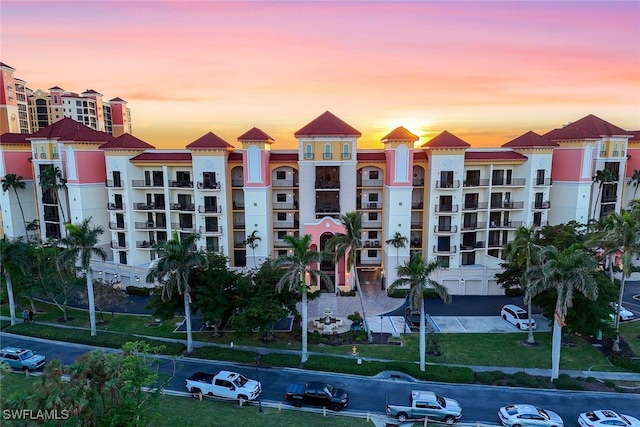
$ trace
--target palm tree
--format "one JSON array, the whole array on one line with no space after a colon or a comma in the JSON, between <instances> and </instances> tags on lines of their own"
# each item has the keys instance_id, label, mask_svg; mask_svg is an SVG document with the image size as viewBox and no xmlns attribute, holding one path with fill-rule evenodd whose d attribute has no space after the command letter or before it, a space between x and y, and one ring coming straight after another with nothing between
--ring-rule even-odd
<instances>
[{"instance_id":1,"label":"palm tree","mask_svg":"<svg viewBox=\"0 0 640 427\"><path fill-rule=\"evenodd\" d=\"M257 267L255 257L255 250L258 246L257 242L262 240L261 239L258 235L257 237L258 230L254 230L250 235L248 235L244 243L244 244L252 249L253 254L254 268L256 268Z\"/></svg>"},{"instance_id":2,"label":"palm tree","mask_svg":"<svg viewBox=\"0 0 640 427\"><path fill-rule=\"evenodd\" d=\"M60 262L62 266L68 266L71 262L75 263L79 261L80 266L85 276L87 288L87 297L89 305L91 336L96 336L96 323L95 306L92 273L90 265L91 256L95 255L103 261L106 259L106 252L101 248L97 246L101 235L105 233L103 226L91 226L92 217L88 217L78 224L66 224L67 237L61 240L61 243L67 247L61 253Z\"/></svg>"},{"instance_id":3,"label":"palm tree","mask_svg":"<svg viewBox=\"0 0 640 427\"><path fill-rule=\"evenodd\" d=\"M594 205L592 219L595 219L597 206L604 184L613 182L617 179L609 169L604 169L596 171L596 175L592 178L593 182L597 182L599 185L598 189L598 193Z\"/></svg>"},{"instance_id":4,"label":"palm tree","mask_svg":"<svg viewBox=\"0 0 640 427\"><path fill-rule=\"evenodd\" d=\"M446 287L428 277L444 266L438 261L425 262L421 252L419 251L412 257L410 261L398 266L397 267L398 278L390 286L391 289L407 285L410 287L408 298L411 310L420 310L420 370L425 372L426 332L426 326L424 302L425 292L428 289L434 289L440 298L448 305L451 301L451 297L448 292Z\"/></svg>"},{"instance_id":5,"label":"palm tree","mask_svg":"<svg viewBox=\"0 0 640 427\"><path fill-rule=\"evenodd\" d=\"M616 331L616 336L613 346L613 351L617 352L620 351L619 342L619 327L620 313L626 280L630 277L632 270L632 260L634 256L640 255L640 210L631 211L623 210L619 213L612 213L601 219L598 225L598 230L591 234L585 243L590 245L599 246L605 250L604 256L612 256L621 252L622 276L620 282L618 301L614 323L614 327ZM609 264L612 280L613 281L612 261L610 260Z\"/></svg>"},{"instance_id":6,"label":"palm tree","mask_svg":"<svg viewBox=\"0 0 640 427\"><path fill-rule=\"evenodd\" d=\"M16 325L16 316L15 299L12 282L11 272L19 272L25 275L28 270L27 261L27 245L19 239L9 240L4 236L0 241L0 270L4 276L7 289L7 294L9 302L10 316L11 325Z\"/></svg>"},{"instance_id":7,"label":"palm tree","mask_svg":"<svg viewBox=\"0 0 640 427\"><path fill-rule=\"evenodd\" d=\"M342 257L346 257L346 269L351 272L357 292L360 298L364 328L367 332L369 342L373 342L372 333L368 325L362 292L359 282L356 264L356 257L357 251L362 249L363 246L361 237L362 233L362 217L360 213L356 212L349 212L340 216L340 220L345 229L345 233L336 233L325 243L325 250L333 253L334 262L338 262Z\"/></svg>"},{"instance_id":8,"label":"palm tree","mask_svg":"<svg viewBox=\"0 0 640 427\"><path fill-rule=\"evenodd\" d=\"M18 203L22 218L25 229L25 235L28 243L29 241L29 237L26 220L19 196L18 189L23 190L26 188L26 184L23 180L23 176L18 176L12 173L6 175L2 180L2 191L6 193L9 189L13 189Z\"/></svg>"},{"instance_id":9,"label":"palm tree","mask_svg":"<svg viewBox=\"0 0 640 427\"><path fill-rule=\"evenodd\" d=\"M505 258L509 264L520 268L524 267L527 272L535 262L537 264L537 255L540 250L540 246L534 243L538 233L535 227L528 228L523 226L516 231L515 239L508 243L505 248L504 253ZM529 322L527 343L534 344L535 340L533 334L532 322ZM526 275L521 276L521 284L526 290L530 285L526 280ZM532 319L532 304L530 298L527 302L529 319Z\"/></svg>"},{"instance_id":10,"label":"palm tree","mask_svg":"<svg viewBox=\"0 0 640 427\"><path fill-rule=\"evenodd\" d=\"M43 168L40 173L40 185L43 192L52 191L56 202L60 209L62 214L63 221L66 225L66 220L65 213L60 201L59 192L60 189L66 188L67 181L63 178L61 168L55 166Z\"/></svg>"},{"instance_id":11,"label":"palm tree","mask_svg":"<svg viewBox=\"0 0 640 427\"><path fill-rule=\"evenodd\" d=\"M632 200L636 200L636 193L640 184L640 170L636 169L630 178L630 181L626 184L634 187L634 190Z\"/></svg>"},{"instance_id":12,"label":"palm tree","mask_svg":"<svg viewBox=\"0 0 640 427\"><path fill-rule=\"evenodd\" d=\"M525 273L529 285L524 296L527 301L545 290L554 289L557 293L556 305L554 315L554 322L552 344L552 363L551 380L558 379L562 330L568 309L573 306L573 293L578 291L584 294L588 299L596 300L598 293L598 287L594 275L598 264L591 255L582 250L579 244L575 244L561 251L554 246L543 247L540 252L540 264L534 265Z\"/></svg>"},{"instance_id":13,"label":"palm tree","mask_svg":"<svg viewBox=\"0 0 640 427\"><path fill-rule=\"evenodd\" d=\"M191 320L191 288L189 284L189 275L193 269L208 269L208 259L205 254L195 250L196 245L199 235L194 233L179 238L178 233L174 230L172 239L156 243L153 248L159 255L158 261L149 271L146 277L146 283L155 283L156 281L162 285L162 301L170 300L174 291L183 296L187 337L187 353L193 353L193 344Z\"/></svg>"},{"instance_id":14,"label":"palm tree","mask_svg":"<svg viewBox=\"0 0 640 427\"><path fill-rule=\"evenodd\" d=\"M398 231L396 231L391 239L386 240L386 243L389 244L395 248L396 248L396 266L398 265L399 257L399 249L401 248L405 248L407 243L408 243L408 238L404 236Z\"/></svg>"},{"instance_id":15,"label":"palm tree","mask_svg":"<svg viewBox=\"0 0 640 427\"><path fill-rule=\"evenodd\" d=\"M331 287L333 285L327 274L320 270L312 267L312 265L322 262L323 255L317 251L310 250L310 246L311 236L307 234L300 238L293 235L285 235L282 240L292 249L292 253L275 259L276 266L285 268L286 272L277 283L276 288L280 293L286 288L301 295L301 310L302 342L301 363L305 363L308 358L307 351L308 297L308 291L306 281L306 275L318 277Z\"/></svg>"}]
</instances>

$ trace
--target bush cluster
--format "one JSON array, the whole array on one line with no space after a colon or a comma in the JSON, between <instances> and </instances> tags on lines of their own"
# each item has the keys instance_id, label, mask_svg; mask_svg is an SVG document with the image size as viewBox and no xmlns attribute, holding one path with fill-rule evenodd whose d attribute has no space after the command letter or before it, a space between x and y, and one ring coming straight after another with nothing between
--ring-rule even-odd
<instances>
[{"instance_id":1,"label":"bush cluster","mask_svg":"<svg viewBox=\"0 0 640 427\"><path fill-rule=\"evenodd\" d=\"M142 287L130 286L126 286L126 291L128 295L137 296L141 296L146 297L150 296L152 292L151 288Z\"/></svg>"},{"instance_id":2,"label":"bush cluster","mask_svg":"<svg viewBox=\"0 0 640 427\"><path fill-rule=\"evenodd\" d=\"M585 388L580 380L573 378L567 374L560 374L558 378L554 382L555 389L584 391Z\"/></svg>"},{"instance_id":3,"label":"bush cluster","mask_svg":"<svg viewBox=\"0 0 640 427\"><path fill-rule=\"evenodd\" d=\"M623 368L628 370L632 372L640 373L640 359L632 359L619 353L615 353L611 355L609 361L615 366Z\"/></svg>"}]
</instances>

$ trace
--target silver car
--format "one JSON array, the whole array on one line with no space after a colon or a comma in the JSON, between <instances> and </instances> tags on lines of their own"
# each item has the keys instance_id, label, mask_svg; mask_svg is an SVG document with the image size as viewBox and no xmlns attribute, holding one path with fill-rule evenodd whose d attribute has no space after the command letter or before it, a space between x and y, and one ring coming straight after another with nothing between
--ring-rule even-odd
<instances>
[{"instance_id":1,"label":"silver car","mask_svg":"<svg viewBox=\"0 0 640 427\"><path fill-rule=\"evenodd\" d=\"M595 410L589 412L581 413L578 418L579 425L583 427L640 427L640 420L637 419L629 415L619 414L611 410Z\"/></svg>"},{"instance_id":2,"label":"silver car","mask_svg":"<svg viewBox=\"0 0 640 427\"><path fill-rule=\"evenodd\" d=\"M505 427L563 427L563 420L556 413L527 404L515 404L499 408L498 415L500 420Z\"/></svg>"}]
</instances>

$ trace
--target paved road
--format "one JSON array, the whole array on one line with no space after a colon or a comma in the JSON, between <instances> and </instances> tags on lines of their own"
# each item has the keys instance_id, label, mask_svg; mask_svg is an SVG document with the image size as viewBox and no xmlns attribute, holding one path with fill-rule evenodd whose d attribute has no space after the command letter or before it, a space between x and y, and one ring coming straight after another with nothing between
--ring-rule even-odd
<instances>
[{"instance_id":1,"label":"paved road","mask_svg":"<svg viewBox=\"0 0 640 427\"><path fill-rule=\"evenodd\" d=\"M566 426L577 426L576 420L579 413L597 408L607 408L640 417L640 394L629 394L561 391L434 383L407 380L395 380L316 372L285 368L272 368L262 367L256 372L256 367L225 362L217 362L186 358L179 360L176 366L177 370L169 388L184 392L185 379L196 371L215 371L225 369L237 371L251 378L258 376L263 385L264 390L262 398L266 401L281 402L283 392L289 382L324 381L348 390L350 394L349 409L354 410L382 414L387 400L397 401L407 397L412 389L427 389L458 400L463 408L463 422L484 422L498 424L496 413L500 406L517 402L523 402L533 404L553 410L563 417ZM3 345L16 345L32 348L51 359L60 357L65 364L71 364L77 358L92 348L88 346L42 340L0 333ZM171 358L163 357L159 366L163 372L170 373L175 368Z\"/></svg>"}]
</instances>

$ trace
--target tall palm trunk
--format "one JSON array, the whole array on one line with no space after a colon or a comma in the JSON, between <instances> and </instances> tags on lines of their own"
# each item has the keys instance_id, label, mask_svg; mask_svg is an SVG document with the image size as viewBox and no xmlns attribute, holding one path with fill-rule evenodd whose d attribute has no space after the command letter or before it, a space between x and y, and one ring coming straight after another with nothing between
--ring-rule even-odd
<instances>
[{"instance_id":1,"label":"tall palm trunk","mask_svg":"<svg viewBox=\"0 0 640 427\"><path fill-rule=\"evenodd\" d=\"M420 336L419 340L420 358L420 370L425 372L426 352L426 325L424 301L424 297L421 295L420 310L420 323L419 330Z\"/></svg>"},{"instance_id":2,"label":"tall palm trunk","mask_svg":"<svg viewBox=\"0 0 640 427\"><path fill-rule=\"evenodd\" d=\"M373 341L372 333L368 325L363 296L362 293L363 293L362 288L359 282L357 271L355 264L352 268L353 270L353 274L355 286L357 290L361 304L363 321L363 325L368 335L368 340L371 344Z\"/></svg>"},{"instance_id":3,"label":"tall palm trunk","mask_svg":"<svg viewBox=\"0 0 640 427\"><path fill-rule=\"evenodd\" d=\"M14 190L19 207L23 221L23 222L25 229L25 234L27 242L29 242L29 237L28 233L27 224L24 213L22 205L16 188L14 186Z\"/></svg>"},{"instance_id":4,"label":"tall palm trunk","mask_svg":"<svg viewBox=\"0 0 640 427\"><path fill-rule=\"evenodd\" d=\"M302 288L301 303L302 341L301 363L303 364L307 361L308 357L308 333L307 329L308 319L308 305L307 290L306 285L303 280L301 284Z\"/></svg>"},{"instance_id":5,"label":"tall palm trunk","mask_svg":"<svg viewBox=\"0 0 640 427\"><path fill-rule=\"evenodd\" d=\"M562 327L558 321L557 316L557 312L555 312L553 329L552 342L552 360L551 381L558 378L559 374L560 353L561 347Z\"/></svg>"},{"instance_id":6,"label":"tall palm trunk","mask_svg":"<svg viewBox=\"0 0 640 427\"><path fill-rule=\"evenodd\" d=\"M192 353L193 351L192 325L191 319L190 296L188 292L184 292L183 296L184 302L185 315L185 319L187 338L187 353Z\"/></svg>"},{"instance_id":7,"label":"tall palm trunk","mask_svg":"<svg viewBox=\"0 0 640 427\"><path fill-rule=\"evenodd\" d=\"M87 296L89 307L90 322L91 332L91 336L97 336L96 325L95 303L94 296L94 292L91 273L89 269L85 269L85 275L87 287Z\"/></svg>"},{"instance_id":8,"label":"tall palm trunk","mask_svg":"<svg viewBox=\"0 0 640 427\"><path fill-rule=\"evenodd\" d=\"M616 310L614 323L614 327L616 332L616 336L613 343L612 349L615 353L620 351L620 338L619 334L620 314L624 292L626 278L624 272L622 273L621 282L618 303Z\"/></svg>"},{"instance_id":9,"label":"tall palm trunk","mask_svg":"<svg viewBox=\"0 0 640 427\"><path fill-rule=\"evenodd\" d=\"M532 312L532 304L530 300L529 299L528 306L528 316L529 320L528 327L528 334L527 343L530 344L534 344L535 342L534 336L533 333Z\"/></svg>"},{"instance_id":10,"label":"tall palm trunk","mask_svg":"<svg viewBox=\"0 0 640 427\"><path fill-rule=\"evenodd\" d=\"M595 219L596 217L596 213L599 197L600 199L600 196L603 184L601 183L599 184L597 196L595 201L594 206L593 212L592 219Z\"/></svg>"},{"instance_id":11,"label":"tall palm trunk","mask_svg":"<svg viewBox=\"0 0 640 427\"><path fill-rule=\"evenodd\" d=\"M8 271L5 270L5 273L4 273L7 290L7 294L9 302L10 316L10 320L12 326L16 324L16 316L15 299L13 291L11 277Z\"/></svg>"}]
</instances>

